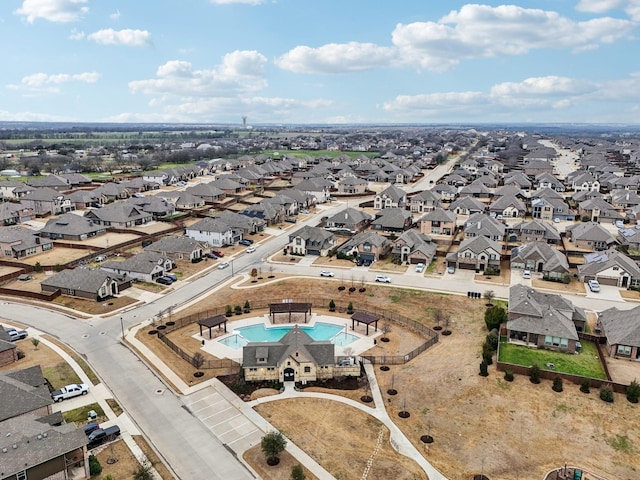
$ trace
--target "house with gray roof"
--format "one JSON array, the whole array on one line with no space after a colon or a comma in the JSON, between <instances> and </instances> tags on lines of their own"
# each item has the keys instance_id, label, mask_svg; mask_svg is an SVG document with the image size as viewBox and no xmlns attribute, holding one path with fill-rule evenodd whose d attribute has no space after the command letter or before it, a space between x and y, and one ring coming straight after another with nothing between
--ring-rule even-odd
<instances>
[{"instance_id":1,"label":"house with gray roof","mask_svg":"<svg viewBox=\"0 0 640 480\"><path fill-rule=\"evenodd\" d=\"M129 191L123 183L108 182L98 187L92 191L94 195L106 198L108 202L119 200L126 199L130 197L132 192Z\"/></svg>"},{"instance_id":2,"label":"house with gray roof","mask_svg":"<svg viewBox=\"0 0 640 480\"><path fill-rule=\"evenodd\" d=\"M86 176L79 173L65 173L58 176L69 184L69 188L73 188L88 187L92 185L92 179Z\"/></svg>"},{"instance_id":3,"label":"house with gray roof","mask_svg":"<svg viewBox=\"0 0 640 480\"><path fill-rule=\"evenodd\" d=\"M170 259L176 261L176 260L193 261L203 257L204 244L186 236L166 236L156 241L145 247L145 251L153 252Z\"/></svg>"},{"instance_id":4,"label":"house with gray roof","mask_svg":"<svg viewBox=\"0 0 640 480\"><path fill-rule=\"evenodd\" d=\"M392 207L382 209L375 215L375 219L371 223L371 229L396 233L405 231L413 226L413 218L411 213L403 208Z\"/></svg>"},{"instance_id":5,"label":"house with gray roof","mask_svg":"<svg viewBox=\"0 0 640 480\"><path fill-rule=\"evenodd\" d=\"M242 232L234 228L224 219L207 217L185 228L185 232L188 237L200 243L205 243L211 246L218 247L235 244L242 239Z\"/></svg>"},{"instance_id":6,"label":"house with gray roof","mask_svg":"<svg viewBox=\"0 0 640 480\"><path fill-rule=\"evenodd\" d=\"M305 226L289 234L289 242L287 248L290 253L298 255L308 255L327 256L330 251L337 245L337 240L334 234L322 228L309 226Z\"/></svg>"},{"instance_id":7,"label":"house with gray roof","mask_svg":"<svg viewBox=\"0 0 640 480\"><path fill-rule=\"evenodd\" d=\"M144 212L151 214L153 219L156 219L173 215L175 212L175 205L167 199L157 195L147 195L149 196L137 197L132 197L126 200Z\"/></svg>"},{"instance_id":8,"label":"house with gray roof","mask_svg":"<svg viewBox=\"0 0 640 480\"><path fill-rule=\"evenodd\" d=\"M557 192L564 192L566 189L564 184L550 172L544 172L536 175L534 180L536 189L543 189L547 188L553 190Z\"/></svg>"},{"instance_id":9,"label":"house with gray roof","mask_svg":"<svg viewBox=\"0 0 640 480\"><path fill-rule=\"evenodd\" d=\"M489 205L488 210L490 214L498 217L509 218L524 217L527 211L524 203L518 198L512 195L507 195L497 198L495 201Z\"/></svg>"},{"instance_id":10,"label":"house with gray roof","mask_svg":"<svg viewBox=\"0 0 640 480\"><path fill-rule=\"evenodd\" d=\"M627 248L627 250L634 251L640 251L640 225L636 225L633 227L627 227L620 229L618 234L617 239L621 245Z\"/></svg>"},{"instance_id":11,"label":"house with gray roof","mask_svg":"<svg viewBox=\"0 0 640 480\"><path fill-rule=\"evenodd\" d=\"M133 280L147 282L152 282L157 278L164 275L173 268L173 261L161 253L148 250L147 250L120 261L110 260L100 265L100 269L106 272L114 274L118 276Z\"/></svg>"},{"instance_id":12,"label":"house with gray roof","mask_svg":"<svg viewBox=\"0 0 640 480\"><path fill-rule=\"evenodd\" d=\"M76 268L62 271L51 276L42 281L40 285L43 292L53 292L60 290L63 295L82 298L97 301L101 301L116 295L131 285L131 280L102 270L96 270L84 268Z\"/></svg>"},{"instance_id":13,"label":"house with gray roof","mask_svg":"<svg viewBox=\"0 0 640 480\"><path fill-rule=\"evenodd\" d=\"M349 362L349 365L341 366L335 356L335 345L328 341L314 341L299 325L295 325L277 342L251 342L244 346L242 353L242 365L245 381L275 380L280 382L289 381L305 383L322 379L329 379L335 376L358 376L360 367Z\"/></svg>"},{"instance_id":14,"label":"house with gray roof","mask_svg":"<svg viewBox=\"0 0 640 480\"><path fill-rule=\"evenodd\" d=\"M455 213L457 215L471 215L480 213L485 211L486 205L481 202L477 199L471 196L465 196L459 198L455 200L449 205L448 210Z\"/></svg>"},{"instance_id":15,"label":"house with gray roof","mask_svg":"<svg viewBox=\"0 0 640 480\"><path fill-rule=\"evenodd\" d=\"M515 185L523 191L527 192L531 189L532 183L526 175L522 172L511 172L504 176L504 185Z\"/></svg>"},{"instance_id":16,"label":"house with gray roof","mask_svg":"<svg viewBox=\"0 0 640 480\"><path fill-rule=\"evenodd\" d=\"M411 264L423 263L428 266L436 257L437 249L437 243L433 241L430 237L416 230L411 229L404 232L393 243L391 252L395 261L402 263L407 262Z\"/></svg>"},{"instance_id":17,"label":"house with gray roof","mask_svg":"<svg viewBox=\"0 0 640 480\"><path fill-rule=\"evenodd\" d=\"M116 202L97 209L93 209L85 213L85 217L91 220L96 224L114 228L129 228L145 224L152 220L152 214L146 212L139 207L127 202Z\"/></svg>"},{"instance_id":18,"label":"house with gray roof","mask_svg":"<svg viewBox=\"0 0 640 480\"><path fill-rule=\"evenodd\" d=\"M59 192L61 191L68 190L71 188L70 184L63 178L53 174L51 175L47 175L40 177L30 177L27 182L28 185L35 188L49 188L55 190Z\"/></svg>"},{"instance_id":19,"label":"house with gray roof","mask_svg":"<svg viewBox=\"0 0 640 480\"><path fill-rule=\"evenodd\" d=\"M387 208L404 208L407 202L407 193L402 189L393 185L391 185L376 195L374 199L374 209L381 210Z\"/></svg>"},{"instance_id":20,"label":"house with gray roof","mask_svg":"<svg viewBox=\"0 0 640 480\"><path fill-rule=\"evenodd\" d=\"M533 198L531 201L531 216L534 218L549 221L555 221L555 219L563 221L573 221L575 216L567 204L563 199L555 198Z\"/></svg>"},{"instance_id":21,"label":"house with gray roof","mask_svg":"<svg viewBox=\"0 0 640 480\"><path fill-rule=\"evenodd\" d=\"M266 225L266 222L260 218L248 216L243 214L225 210L217 214L215 218L223 221L232 228L235 232L238 232L243 235L254 234L263 231Z\"/></svg>"},{"instance_id":22,"label":"house with gray roof","mask_svg":"<svg viewBox=\"0 0 640 480\"><path fill-rule=\"evenodd\" d=\"M456 221L457 217L455 213L441 208L437 208L432 211L426 213L418 219L421 233L431 236L438 236L441 240L446 241L452 239L456 231Z\"/></svg>"},{"instance_id":23,"label":"house with gray roof","mask_svg":"<svg viewBox=\"0 0 640 480\"><path fill-rule=\"evenodd\" d=\"M636 306L635 308L627 310L619 310L614 307L603 311L599 314L598 325L602 330L603 335L606 337L606 348L609 355L613 357L640 361L640 323L638 320L640 317L640 306Z\"/></svg>"},{"instance_id":24,"label":"house with gray roof","mask_svg":"<svg viewBox=\"0 0 640 480\"><path fill-rule=\"evenodd\" d=\"M39 216L54 215L71 211L74 207L68 197L53 189L46 187L35 189L21 197L21 202L26 207L32 209L35 215Z\"/></svg>"},{"instance_id":25,"label":"house with gray roof","mask_svg":"<svg viewBox=\"0 0 640 480\"><path fill-rule=\"evenodd\" d=\"M298 183L293 182L295 189L310 195L315 199L315 203L326 203L330 196L330 191L332 187L331 181L321 177L312 177L304 180ZM295 172L299 174L303 172Z\"/></svg>"},{"instance_id":26,"label":"house with gray roof","mask_svg":"<svg viewBox=\"0 0 640 480\"><path fill-rule=\"evenodd\" d=\"M566 226L566 233L569 240L574 246L580 249L595 251L600 251L605 250L617 242L615 237L606 229L597 223L593 222L585 222Z\"/></svg>"},{"instance_id":27,"label":"house with gray roof","mask_svg":"<svg viewBox=\"0 0 640 480\"><path fill-rule=\"evenodd\" d=\"M287 205L276 201L271 202L264 200L257 204L251 205L242 210L241 214L254 218L258 218L264 221L267 227L268 226L282 223L289 214L287 210Z\"/></svg>"},{"instance_id":28,"label":"house with gray roof","mask_svg":"<svg viewBox=\"0 0 640 480\"><path fill-rule=\"evenodd\" d=\"M67 213L55 218L48 220L45 226L38 232L41 237L48 238L52 240L62 239L66 240L79 241L98 236L106 233L106 227L102 225L97 225L90 219L71 213Z\"/></svg>"},{"instance_id":29,"label":"house with gray roof","mask_svg":"<svg viewBox=\"0 0 640 480\"><path fill-rule=\"evenodd\" d=\"M337 229L348 230L352 232L356 232L362 230L368 226L373 219L372 215L360 210L350 207L348 207L326 220L326 227L330 229Z\"/></svg>"},{"instance_id":30,"label":"house with gray roof","mask_svg":"<svg viewBox=\"0 0 640 480\"><path fill-rule=\"evenodd\" d=\"M213 204L218 203L222 201L226 198L226 193L222 189L217 187L211 183L199 183L199 184L186 188L185 191L187 193L203 199L206 204Z\"/></svg>"},{"instance_id":31,"label":"house with gray roof","mask_svg":"<svg viewBox=\"0 0 640 480\"><path fill-rule=\"evenodd\" d=\"M342 253L348 256L356 257L369 264L386 256L391 249L391 243L389 239L372 231L365 231L355 235L338 247L338 252Z\"/></svg>"},{"instance_id":32,"label":"house with gray roof","mask_svg":"<svg viewBox=\"0 0 640 480\"><path fill-rule=\"evenodd\" d=\"M200 208L204 206L205 202L203 198L184 191L168 191L166 192L160 192L155 196L163 198L174 206L175 209L184 210L188 210Z\"/></svg>"},{"instance_id":33,"label":"house with gray roof","mask_svg":"<svg viewBox=\"0 0 640 480\"><path fill-rule=\"evenodd\" d=\"M592 198L594 199L585 200L579 203L578 208L578 212L580 217L588 219L592 222L607 223L614 223L617 221L623 221L625 217L620 213L610 204L602 198Z\"/></svg>"},{"instance_id":34,"label":"house with gray roof","mask_svg":"<svg viewBox=\"0 0 640 480\"><path fill-rule=\"evenodd\" d=\"M98 193L96 195L95 190L78 190L74 192L67 195L68 200L71 202L76 210L86 209L90 207L96 207L104 204L108 201L107 197Z\"/></svg>"},{"instance_id":35,"label":"house with gray roof","mask_svg":"<svg viewBox=\"0 0 640 480\"><path fill-rule=\"evenodd\" d=\"M53 248L53 241L48 239L39 237L35 231L19 226L13 226L11 227L4 227L0 228L0 257L15 259L23 258L48 251Z\"/></svg>"},{"instance_id":36,"label":"house with gray roof","mask_svg":"<svg viewBox=\"0 0 640 480\"><path fill-rule=\"evenodd\" d=\"M578 332L583 330L586 322L586 314L581 308L574 306L572 302L560 295L543 293L521 284L511 286L509 293L508 320L506 325L508 342L571 353L576 352L576 345L579 340Z\"/></svg>"},{"instance_id":37,"label":"house with gray roof","mask_svg":"<svg viewBox=\"0 0 640 480\"><path fill-rule=\"evenodd\" d=\"M14 342L12 342L9 334L7 333L2 325L0 325L0 367L14 363L18 360L17 351L17 347Z\"/></svg>"},{"instance_id":38,"label":"house with gray roof","mask_svg":"<svg viewBox=\"0 0 640 480\"><path fill-rule=\"evenodd\" d=\"M6 420L28 414L40 416L45 416L52 413L52 401L46 380L39 365L35 365L24 369L0 371L0 396L3 400L0 404L0 425Z\"/></svg>"},{"instance_id":39,"label":"house with gray roof","mask_svg":"<svg viewBox=\"0 0 640 480\"><path fill-rule=\"evenodd\" d=\"M17 200L26 194L35 189L34 187L29 187L23 182L18 181L14 180L2 180L0 183L0 198L8 200Z\"/></svg>"},{"instance_id":40,"label":"house with gray roof","mask_svg":"<svg viewBox=\"0 0 640 480\"><path fill-rule=\"evenodd\" d=\"M357 195L366 194L368 187L368 181L360 178L348 176L339 180L337 185L338 193L345 195Z\"/></svg>"},{"instance_id":41,"label":"house with gray roof","mask_svg":"<svg viewBox=\"0 0 640 480\"><path fill-rule=\"evenodd\" d=\"M462 269L471 269L480 272L489 269L499 269L500 265L502 250L502 245L498 242L482 236L465 239L461 242L458 250L450 253L446 256L447 265Z\"/></svg>"},{"instance_id":42,"label":"house with gray roof","mask_svg":"<svg viewBox=\"0 0 640 480\"><path fill-rule=\"evenodd\" d=\"M433 210L437 207L441 207L441 200L442 196L434 190L425 190L415 195L414 195L409 198L410 212L425 213Z\"/></svg>"},{"instance_id":43,"label":"house with gray roof","mask_svg":"<svg viewBox=\"0 0 640 480\"><path fill-rule=\"evenodd\" d=\"M504 240L506 228L504 224L493 217L482 213L477 213L470 216L464 224L464 234L465 238L471 238L479 236L483 236L492 240L498 241L502 241Z\"/></svg>"},{"instance_id":44,"label":"house with gray roof","mask_svg":"<svg viewBox=\"0 0 640 480\"><path fill-rule=\"evenodd\" d=\"M640 285L640 269L636 262L621 252L613 248L605 250L591 253L584 255L584 264L578 266L578 273L580 281L585 282L596 279L601 285L607 285L616 286L622 288L636 287Z\"/></svg>"},{"instance_id":45,"label":"house with gray roof","mask_svg":"<svg viewBox=\"0 0 640 480\"><path fill-rule=\"evenodd\" d=\"M5 226L10 226L29 221L33 218L33 211L20 203L8 202L2 202L0 205L0 225Z\"/></svg>"},{"instance_id":46,"label":"house with gray roof","mask_svg":"<svg viewBox=\"0 0 640 480\"><path fill-rule=\"evenodd\" d=\"M517 270L528 270L542 273L544 277L561 280L562 279L568 279L570 274L568 261L564 253L545 242L541 241L532 242L513 248L511 254L511 268Z\"/></svg>"}]
</instances>

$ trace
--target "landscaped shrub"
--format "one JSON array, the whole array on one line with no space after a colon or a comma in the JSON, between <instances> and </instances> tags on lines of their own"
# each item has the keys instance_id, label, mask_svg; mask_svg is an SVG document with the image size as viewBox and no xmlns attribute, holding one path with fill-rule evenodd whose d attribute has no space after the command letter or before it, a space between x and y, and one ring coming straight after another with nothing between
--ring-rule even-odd
<instances>
[{"instance_id":1,"label":"landscaped shrub","mask_svg":"<svg viewBox=\"0 0 640 480\"><path fill-rule=\"evenodd\" d=\"M235 313L236 315L240 315L242 312L242 307L240 305L236 305L234 308Z\"/></svg>"},{"instance_id":2,"label":"landscaped shrub","mask_svg":"<svg viewBox=\"0 0 640 480\"><path fill-rule=\"evenodd\" d=\"M553 381L553 384L552 389L556 392L562 392L563 390L563 381L562 377L558 376L556 376Z\"/></svg>"},{"instance_id":3,"label":"landscaped shrub","mask_svg":"<svg viewBox=\"0 0 640 480\"><path fill-rule=\"evenodd\" d=\"M590 393L590 380L587 378L585 378L582 382L580 387L580 391L584 393Z\"/></svg>"},{"instance_id":4,"label":"landscaped shrub","mask_svg":"<svg viewBox=\"0 0 640 480\"><path fill-rule=\"evenodd\" d=\"M629 402L634 403L638 403L640 395L640 384L634 379L626 389L626 397Z\"/></svg>"},{"instance_id":5,"label":"landscaped shrub","mask_svg":"<svg viewBox=\"0 0 640 480\"><path fill-rule=\"evenodd\" d=\"M335 303L332 299L329 303L329 309L332 313L333 312L335 311Z\"/></svg>"},{"instance_id":6,"label":"landscaped shrub","mask_svg":"<svg viewBox=\"0 0 640 480\"><path fill-rule=\"evenodd\" d=\"M247 300L246 299L244 306L244 313L250 313L250 302Z\"/></svg>"},{"instance_id":7,"label":"landscaped shrub","mask_svg":"<svg viewBox=\"0 0 640 480\"><path fill-rule=\"evenodd\" d=\"M40 272L42 271L42 267L40 263L41 262L36 262L34 266L34 271L36 272Z\"/></svg>"},{"instance_id":8,"label":"landscaped shrub","mask_svg":"<svg viewBox=\"0 0 640 480\"><path fill-rule=\"evenodd\" d=\"M536 364L534 364L530 369L529 378L531 383L535 384L539 384L541 380L540 379L540 367Z\"/></svg>"},{"instance_id":9,"label":"landscaped shrub","mask_svg":"<svg viewBox=\"0 0 640 480\"><path fill-rule=\"evenodd\" d=\"M490 346L485 342L483 345L482 353L483 361L484 362L488 365L492 365L493 363L492 357L493 355L493 351Z\"/></svg>"},{"instance_id":10,"label":"landscaped shrub","mask_svg":"<svg viewBox=\"0 0 640 480\"><path fill-rule=\"evenodd\" d=\"M94 455L90 455L89 458L89 465L90 475L92 476L96 476L98 475L102 472L103 468L98 460Z\"/></svg>"},{"instance_id":11,"label":"landscaped shrub","mask_svg":"<svg viewBox=\"0 0 640 480\"><path fill-rule=\"evenodd\" d=\"M227 305L226 307L226 311L225 315L228 317L232 316L233 315L233 311L230 305Z\"/></svg>"},{"instance_id":12,"label":"landscaped shrub","mask_svg":"<svg viewBox=\"0 0 640 480\"><path fill-rule=\"evenodd\" d=\"M608 385L603 385L600 389L600 394L599 392L600 399L606 402L610 403L614 402L614 396L613 389Z\"/></svg>"},{"instance_id":13,"label":"landscaped shrub","mask_svg":"<svg viewBox=\"0 0 640 480\"><path fill-rule=\"evenodd\" d=\"M489 308L485 311L484 319L488 330L498 329L502 323L507 322L507 316L506 312L504 308L496 305Z\"/></svg>"},{"instance_id":14,"label":"landscaped shrub","mask_svg":"<svg viewBox=\"0 0 640 480\"><path fill-rule=\"evenodd\" d=\"M510 369L506 369L504 375L504 380L508 382L512 382L514 379L514 374L512 370Z\"/></svg>"},{"instance_id":15,"label":"landscaped shrub","mask_svg":"<svg viewBox=\"0 0 640 480\"><path fill-rule=\"evenodd\" d=\"M486 346L487 344L492 351L496 351L498 347L499 339L499 337L497 329L493 329L486 337L485 342Z\"/></svg>"},{"instance_id":16,"label":"landscaped shrub","mask_svg":"<svg viewBox=\"0 0 640 480\"><path fill-rule=\"evenodd\" d=\"M18 360L23 359L25 357L25 353L21 350L20 349L16 349L16 352Z\"/></svg>"},{"instance_id":17,"label":"landscaped shrub","mask_svg":"<svg viewBox=\"0 0 640 480\"><path fill-rule=\"evenodd\" d=\"M349 302L347 309L347 314L351 315L352 313L353 315L353 306L352 302Z\"/></svg>"},{"instance_id":18,"label":"landscaped shrub","mask_svg":"<svg viewBox=\"0 0 640 480\"><path fill-rule=\"evenodd\" d=\"M488 376L488 364L484 361L480 363L480 370L479 375L486 377Z\"/></svg>"},{"instance_id":19,"label":"landscaped shrub","mask_svg":"<svg viewBox=\"0 0 640 480\"><path fill-rule=\"evenodd\" d=\"M303 468L300 464L297 464L292 467L290 476L291 480L305 480L306 478Z\"/></svg>"}]
</instances>

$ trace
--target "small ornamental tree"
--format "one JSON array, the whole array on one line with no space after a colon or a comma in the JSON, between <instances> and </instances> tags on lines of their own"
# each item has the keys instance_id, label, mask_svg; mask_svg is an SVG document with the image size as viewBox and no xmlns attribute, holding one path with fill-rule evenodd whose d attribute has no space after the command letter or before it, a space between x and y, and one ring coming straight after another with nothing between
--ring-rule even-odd
<instances>
[{"instance_id":1,"label":"small ornamental tree","mask_svg":"<svg viewBox=\"0 0 640 480\"><path fill-rule=\"evenodd\" d=\"M638 403L640 395L640 384L634 379L626 389L626 397L629 402L634 403Z\"/></svg>"},{"instance_id":2,"label":"small ornamental tree","mask_svg":"<svg viewBox=\"0 0 640 480\"><path fill-rule=\"evenodd\" d=\"M329 305L329 309L332 313L333 312L335 311L335 304L334 300L330 300Z\"/></svg>"},{"instance_id":3,"label":"small ornamental tree","mask_svg":"<svg viewBox=\"0 0 640 480\"><path fill-rule=\"evenodd\" d=\"M510 369L506 369L504 375L504 377L505 381L510 382L512 382L514 379L514 374L512 370Z\"/></svg>"},{"instance_id":4,"label":"small ornamental tree","mask_svg":"<svg viewBox=\"0 0 640 480\"><path fill-rule=\"evenodd\" d=\"M250 276L252 277L253 281L256 281L256 277L258 276L258 270L255 268L253 268L250 272Z\"/></svg>"},{"instance_id":5,"label":"small ornamental tree","mask_svg":"<svg viewBox=\"0 0 640 480\"><path fill-rule=\"evenodd\" d=\"M488 304L491 304L493 300L495 297L495 292L492 290L486 290L483 294L484 297Z\"/></svg>"},{"instance_id":6,"label":"small ornamental tree","mask_svg":"<svg viewBox=\"0 0 640 480\"><path fill-rule=\"evenodd\" d=\"M269 465L277 465L279 462L279 457L286 447L287 442L281 432L277 431L273 431L266 434L261 441L261 448Z\"/></svg>"},{"instance_id":7,"label":"small ornamental tree","mask_svg":"<svg viewBox=\"0 0 640 480\"><path fill-rule=\"evenodd\" d=\"M99 475L102 472L103 468L95 455L89 455L89 469L91 477Z\"/></svg>"},{"instance_id":8,"label":"small ornamental tree","mask_svg":"<svg viewBox=\"0 0 640 480\"><path fill-rule=\"evenodd\" d=\"M231 306L229 305L226 306L226 311L225 315L228 317L232 316L233 315L233 311Z\"/></svg>"},{"instance_id":9,"label":"small ornamental tree","mask_svg":"<svg viewBox=\"0 0 640 480\"><path fill-rule=\"evenodd\" d=\"M530 382L534 384L539 384L541 380L540 379L540 368L537 364L533 364L531 368L530 369L530 375L529 373Z\"/></svg>"},{"instance_id":10,"label":"small ornamental tree","mask_svg":"<svg viewBox=\"0 0 640 480\"><path fill-rule=\"evenodd\" d=\"M562 377L558 376L556 376L553 381L552 389L556 392L562 392L563 390L563 381Z\"/></svg>"},{"instance_id":11,"label":"small ornamental tree","mask_svg":"<svg viewBox=\"0 0 640 480\"><path fill-rule=\"evenodd\" d=\"M240 305L236 305L234 308L235 313L236 315L240 315L242 312L242 307Z\"/></svg>"},{"instance_id":12,"label":"small ornamental tree","mask_svg":"<svg viewBox=\"0 0 640 480\"><path fill-rule=\"evenodd\" d=\"M480 364L480 368L479 375L485 377L489 376L488 375L488 366L487 362L483 360Z\"/></svg>"},{"instance_id":13,"label":"small ornamental tree","mask_svg":"<svg viewBox=\"0 0 640 480\"><path fill-rule=\"evenodd\" d=\"M244 313L250 313L250 302L247 300L246 299L244 306Z\"/></svg>"},{"instance_id":14,"label":"small ornamental tree","mask_svg":"<svg viewBox=\"0 0 640 480\"><path fill-rule=\"evenodd\" d=\"M353 306L352 302L349 302L347 309L347 314L353 314Z\"/></svg>"},{"instance_id":15,"label":"small ornamental tree","mask_svg":"<svg viewBox=\"0 0 640 480\"><path fill-rule=\"evenodd\" d=\"M192 358L192 364L197 371L196 374L199 374L202 367L205 361L204 357L200 352L196 352Z\"/></svg>"},{"instance_id":16,"label":"small ornamental tree","mask_svg":"<svg viewBox=\"0 0 640 480\"><path fill-rule=\"evenodd\" d=\"M42 271L42 267L40 263L41 262L36 262L34 266L34 271L36 272L40 272Z\"/></svg>"},{"instance_id":17,"label":"small ornamental tree","mask_svg":"<svg viewBox=\"0 0 640 480\"><path fill-rule=\"evenodd\" d=\"M38 350L38 347L40 342L39 338L35 337L34 336L31 340L32 345L34 346L35 350Z\"/></svg>"},{"instance_id":18,"label":"small ornamental tree","mask_svg":"<svg viewBox=\"0 0 640 480\"><path fill-rule=\"evenodd\" d=\"M293 480L305 480L306 478L303 467L299 464L297 464L292 467L290 479Z\"/></svg>"}]
</instances>

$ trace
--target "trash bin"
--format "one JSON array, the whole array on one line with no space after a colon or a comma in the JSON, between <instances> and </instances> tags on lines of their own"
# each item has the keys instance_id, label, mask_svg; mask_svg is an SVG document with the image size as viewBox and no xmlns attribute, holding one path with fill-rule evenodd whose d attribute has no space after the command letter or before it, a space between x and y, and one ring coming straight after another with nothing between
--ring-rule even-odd
<instances>
[{"instance_id":1,"label":"trash bin","mask_svg":"<svg viewBox=\"0 0 640 480\"><path fill-rule=\"evenodd\" d=\"M97 417L98 416L95 410L90 410L87 415L89 421L90 420L95 420Z\"/></svg>"}]
</instances>

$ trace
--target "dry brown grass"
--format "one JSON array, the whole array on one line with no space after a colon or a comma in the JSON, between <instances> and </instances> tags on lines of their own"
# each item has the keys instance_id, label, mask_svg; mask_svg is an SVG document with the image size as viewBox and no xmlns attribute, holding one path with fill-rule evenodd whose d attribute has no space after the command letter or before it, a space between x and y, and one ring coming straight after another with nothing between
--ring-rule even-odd
<instances>
[{"instance_id":1,"label":"dry brown grass","mask_svg":"<svg viewBox=\"0 0 640 480\"><path fill-rule=\"evenodd\" d=\"M125 478L131 478L132 474L139 464L137 460L125 442L120 439L99 450L99 454L95 455L103 468L102 472L98 478L103 479L110 474L114 479Z\"/></svg>"},{"instance_id":2,"label":"dry brown grass","mask_svg":"<svg viewBox=\"0 0 640 480\"><path fill-rule=\"evenodd\" d=\"M566 284L557 282L552 282L539 279L532 279L532 287L542 289L553 290L560 294L564 293L569 294L585 294L585 284L577 280L572 278L570 283Z\"/></svg>"},{"instance_id":3,"label":"dry brown grass","mask_svg":"<svg viewBox=\"0 0 640 480\"><path fill-rule=\"evenodd\" d=\"M300 463L290 454L285 450L280 456L280 463L275 466L269 466L266 461L260 445L257 445L244 452L243 458L263 480L290 480L292 467ZM315 480L318 478L303 466L303 468L306 480Z\"/></svg>"},{"instance_id":4,"label":"dry brown grass","mask_svg":"<svg viewBox=\"0 0 640 480\"><path fill-rule=\"evenodd\" d=\"M119 297L100 302L73 297L69 297L62 295L51 302L59 305L92 315L106 314L129 305L135 304L138 300L124 295Z\"/></svg>"},{"instance_id":5,"label":"dry brown grass","mask_svg":"<svg viewBox=\"0 0 640 480\"><path fill-rule=\"evenodd\" d=\"M387 428L376 419L350 406L322 399L291 399L261 404L255 407L260 414L318 462L337 479L360 479L375 448L378 437L382 431L383 440L379 450L373 459L373 463L368 478L375 479L427 479L426 475L418 465L410 459L399 454L391 447Z\"/></svg>"},{"instance_id":6,"label":"dry brown grass","mask_svg":"<svg viewBox=\"0 0 640 480\"><path fill-rule=\"evenodd\" d=\"M621 289L620 292L621 297L625 299L632 300L636 300L636 301L640 300L640 292L631 290L625 290Z\"/></svg>"},{"instance_id":7,"label":"dry brown grass","mask_svg":"<svg viewBox=\"0 0 640 480\"><path fill-rule=\"evenodd\" d=\"M33 345L30 337L26 338L26 339L15 342L18 349L25 353L25 357L12 364L7 365L0 367L0 370L10 370L21 369L39 365L43 368L52 367L59 364L64 363L63 359L53 350L42 343L39 344L37 350Z\"/></svg>"}]
</instances>

